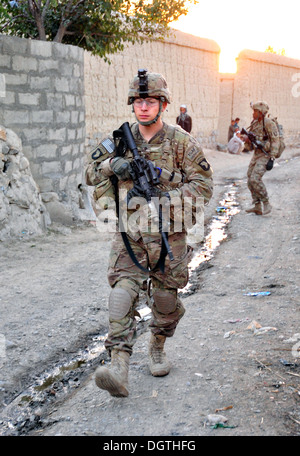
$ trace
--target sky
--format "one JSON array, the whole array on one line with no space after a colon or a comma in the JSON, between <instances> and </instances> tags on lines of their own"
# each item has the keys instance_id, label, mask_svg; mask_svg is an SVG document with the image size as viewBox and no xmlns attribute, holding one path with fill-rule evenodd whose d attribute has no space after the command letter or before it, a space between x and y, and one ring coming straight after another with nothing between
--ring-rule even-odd
<instances>
[{"instance_id":1,"label":"sky","mask_svg":"<svg viewBox=\"0 0 300 456\"><path fill-rule=\"evenodd\" d=\"M249 49L264 52L270 45L278 54L283 48L287 57L300 59L300 0L295 0L199 0L198 4L189 8L189 13L170 25L174 28L193 35L214 40L221 48L219 68L220 72L236 73L236 58L243 49Z\"/></svg>"}]
</instances>

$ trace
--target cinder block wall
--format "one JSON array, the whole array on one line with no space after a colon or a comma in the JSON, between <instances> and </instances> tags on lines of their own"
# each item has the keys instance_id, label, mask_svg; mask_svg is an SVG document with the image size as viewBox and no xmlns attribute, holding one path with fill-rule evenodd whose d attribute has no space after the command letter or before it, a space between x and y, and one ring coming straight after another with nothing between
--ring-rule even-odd
<instances>
[{"instance_id":1,"label":"cinder block wall","mask_svg":"<svg viewBox=\"0 0 300 456\"><path fill-rule=\"evenodd\" d=\"M134 116L131 112L131 107L127 105L127 97L129 84L139 68L145 68L152 72L162 73L165 77L172 95L172 103L164 114L164 118L168 123L175 124L181 104L186 104L188 108L188 113L192 116L193 122L192 134L200 139L204 145L213 146L216 140L219 114L219 74L218 70L219 46L213 41L176 31L163 42L152 42L141 45L127 46L124 52L111 56L111 64L104 62L104 60L85 52L85 85L86 107L86 131L87 139L92 143L117 128L125 121L135 121Z\"/></svg>"},{"instance_id":2,"label":"cinder block wall","mask_svg":"<svg viewBox=\"0 0 300 456\"><path fill-rule=\"evenodd\" d=\"M85 126L84 69L83 50L77 47L64 45L56 43L23 39L15 37L0 35L0 72L1 76L0 119L0 124L13 130L22 139L23 151L29 160L32 174L40 189L41 193L53 192L59 195L60 201L78 200L78 191L77 187L82 181L82 172L84 160Z\"/></svg>"}]
</instances>

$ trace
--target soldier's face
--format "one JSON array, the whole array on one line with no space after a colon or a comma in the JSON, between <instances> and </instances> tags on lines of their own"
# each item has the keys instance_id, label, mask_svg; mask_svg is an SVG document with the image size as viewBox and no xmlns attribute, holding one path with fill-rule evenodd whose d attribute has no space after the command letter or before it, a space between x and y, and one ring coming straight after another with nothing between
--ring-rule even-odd
<instances>
[{"instance_id":1,"label":"soldier's face","mask_svg":"<svg viewBox=\"0 0 300 456\"><path fill-rule=\"evenodd\" d=\"M154 98L148 98L144 99L138 98L139 99L135 99L133 104L136 117L138 121L147 122L155 119L159 111L159 100ZM167 103L165 102L164 101L162 111L164 111L166 107Z\"/></svg>"},{"instance_id":2,"label":"soldier's face","mask_svg":"<svg viewBox=\"0 0 300 456\"><path fill-rule=\"evenodd\" d=\"M261 114L261 112L259 110L255 109L253 111L253 118L254 120L258 120Z\"/></svg>"}]
</instances>

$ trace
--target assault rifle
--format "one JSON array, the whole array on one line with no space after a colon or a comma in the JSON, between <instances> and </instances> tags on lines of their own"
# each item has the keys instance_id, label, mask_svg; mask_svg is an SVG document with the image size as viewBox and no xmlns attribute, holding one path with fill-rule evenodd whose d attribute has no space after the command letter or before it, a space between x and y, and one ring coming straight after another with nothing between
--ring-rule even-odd
<instances>
[{"instance_id":1,"label":"assault rifle","mask_svg":"<svg viewBox=\"0 0 300 456\"><path fill-rule=\"evenodd\" d=\"M159 178L156 170L152 162L140 156L128 122L124 122L118 130L114 132L114 138L118 137L125 142L125 146L133 153L133 160L131 161L131 165L133 172L133 179L134 185L136 185L144 196L150 209L154 213L158 220L162 238L162 248L161 257L159 261L160 265L167 253L171 261L175 260L167 238L167 234L161 230L162 223L161 216L161 210L158 203L158 193L155 188L159 183ZM125 240L125 235L123 239L128 250L129 250ZM141 265L138 266L143 269Z\"/></svg>"},{"instance_id":2,"label":"assault rifle","mask_svg":"<svg viewBox=\"0 0 300 456\"><path fill-rule=\"evenodd\" d=\"M155 188L159 183L159 178L156 170L152 162L140 156L128 122L126 122L119 128L123 133L125 141L128 147L133 155L133 159L131 163L131 166L134 172L134 183L139 185L148 203L150 203L152 197L157 195Z\"/></svg>"},{"instance_id":3,"label":"assault rifle","mask_svg":"<svg viewBox=\"0 0 300 456\"><path fill-rule=\"evenodd\" d=\"M241 133L242 135L246 135L250 141L253 145L255 149L257 149L261 150L264 154L268 156L269 154L264 149L264 145L261 141L257 140L255 135L251 132L249 132L243 128L242 127Z\"/></svg>"}]
</instances>

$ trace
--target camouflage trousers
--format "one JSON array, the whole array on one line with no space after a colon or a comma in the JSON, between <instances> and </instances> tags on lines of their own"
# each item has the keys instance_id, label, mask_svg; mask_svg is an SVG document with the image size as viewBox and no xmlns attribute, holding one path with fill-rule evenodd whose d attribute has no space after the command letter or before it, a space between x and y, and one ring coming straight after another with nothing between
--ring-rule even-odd
<instances>
[{"instance_id":1,"label":"camouflage trousers","mask_svg":"<svg viewBox=\"0 0 300 456\"><path fill-rule=\"evenodd\" d=\"M260 202L267 202L269 198L268 199L268 194L265 185L262 180L263 177L266 171L266 165L269 159L270 158L261 152L255 152L250 162L247 173L247 177L248 179L247 184L252 196L252 200L253 204Z\"/></svg>"},{"instance_id":2,"label":"camouflage trousers","mask_svg":"<svg viewBox=\"0 0 300 456\"><path fill-rule=\"evenodd\" d=\"M192 255L192 248L186 244L186 232L171 234L168 239L175 259L171 262L166 256L164 274L158 269L154 269L160 256L161 246L161 238L160 234L151 235L147 234L137 241L135 241L128 237L133 251L139 263L145 268L150 268L149 272L144 272L134 264L127 251L120 233L116 232L111 247L108 271L108 280L112 289L111 293L119 288L129 293L130 297L130 303L128 313L123 317L119 319L114 318L111 311L109 315L109 332L105 344L106 349L110 352L113 347L132 353L132 348L136 339L137 324L135 319L137 302L141 290L147 290L150 281L152 289L151 303L152 317L150 323L151 331L155 334L170 337L174 334L177 324L184 314L185 310L177 294L178 288L182 288L188 283L188 264Z\"/></svg>"}]
</instances>

